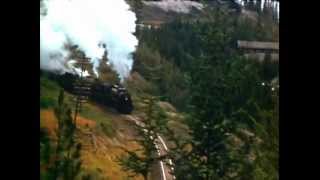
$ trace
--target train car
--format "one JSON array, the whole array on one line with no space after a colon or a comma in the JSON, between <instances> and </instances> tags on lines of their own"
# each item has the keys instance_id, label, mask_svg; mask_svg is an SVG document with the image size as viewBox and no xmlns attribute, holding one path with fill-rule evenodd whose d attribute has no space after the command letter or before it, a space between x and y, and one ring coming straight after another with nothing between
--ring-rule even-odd
<instances>
[{"instance_id":1,"label":"train car","mask_svg":"<svg viewBox=\"0 0 320 180\"><path fill-rule=\"evenodd\" d=\"M119 113L126 114L130 114L133 110L133 105L130 94L129 93L122 85L118 84L114 84L104 83L96 79L90 82L89 82L88 78L83 80L89 84L90 84L90 88L89 99L90 99L99 104L109 107L115 108ZM63 75L59 75L52 73L48 73L48 77L53 80L57 81L59 85L65 89L67 91L73 94L75 93L75 85L78 80L79 80L79 76L69 73L64 73Z\"/></svg>"},{"instance_id":2,"label":"train car","mask_svg":"<svg viewBox=\"0 0 320 180\"><path fill-rule=\"evenodd\" d=\"M125 114L129 114L132 112L133 108L132 101L130 95L126 89L122 86L119 84L114 84L102 83L98 81L97 81L92 84L92 85L90 98L95 101L106 106L110 106L113 107L118 110L118 112Z\"/></svg>"},{"instance_id":3,"label":"train car","mask_svg":"<svg viewBox=\"0 0 320 180\"><path fill-rule=\"evenodd\" d=\"M94 101L100 104L111 107L115 108L119 113L125 114L129 114L133 111L133 106L129 92L121 85L119 84L114 84L104 83L96 79L89 83L91 87L90 86L90 91L89 98ZM66 73L62 75L59 75L59 78L55 78L61 86L67 91L71 93L74 93L74 84L79 80L79 76L70 73ZM86 79L84 79L84 81L89 81Z\"/></svg>"}]
</instances>

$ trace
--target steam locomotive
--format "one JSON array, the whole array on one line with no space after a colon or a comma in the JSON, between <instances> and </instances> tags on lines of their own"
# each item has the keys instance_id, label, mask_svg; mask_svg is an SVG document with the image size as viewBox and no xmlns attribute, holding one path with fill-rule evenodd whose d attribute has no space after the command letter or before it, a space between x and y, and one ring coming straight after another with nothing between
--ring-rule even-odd
<instances>
[{"instance_id":1,"label":"steam locomotive","mask_svg":"<svg viewBox=\"0 0 320 180\"><path fill-rule=\"evenodd\" d=\"M122 86L120 84L116 84L102 83L99 81L95 81L92 85L91 90L91 94L90 98L95 101L104 105L113 107L118 110L118 112L125 114L129 114L132 112L133 108L132 101L130 95L126 89Z\"/></svg>"},{"instance_id":2,"label":"steam locomotive","mask_svg":"<svg viewBox=\"0 0 320 180\"><path fill-rule=\"evenodd\" d=\"M118 84L114 84L104 83L96 79L85 79L81 81L86 83L90 86L89 99L102 105L115 108L119 113L125 114L129 114L133 111L133 106L130 94L128 92L122 85ZM79 76L70 73L66 73L62 75L50 74L49 77L51 79L53 78L62 87L67 91L71 93L75 93L75 84L80 80Z\"/></svg>"}]
</instances>

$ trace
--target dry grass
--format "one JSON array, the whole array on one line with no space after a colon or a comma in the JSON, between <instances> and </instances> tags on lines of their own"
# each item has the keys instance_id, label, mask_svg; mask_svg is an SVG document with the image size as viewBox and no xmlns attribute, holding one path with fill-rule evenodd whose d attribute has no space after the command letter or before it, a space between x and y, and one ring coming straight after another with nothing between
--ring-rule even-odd
<instances>
[{"instance_id":1,"label":"dry grass","mask_svg":"<svg viewBox=\"0 0 320 180\"><path fill-rule=\"evenodd\" d=\"M131 123L123 116L116 114L107 111L105 115L107 115L112 121L117 130L116 129L116 134L112 139L101 132L100 133L96 127L96 120L94 120L80 116L77 121L79 131L83 132L88 131L95 137L94 139L96 145L94 145L92 137L88 136L84 133L77 133L77 140L83 144L83 148L81 153L81 157L83 165L84 170L87 172L99 172L100 175L106 179L118 180L122 180L127 178L129 174L123 171L117 162L117 157L119 157L125 153L122 148L126 148L128 150L135 150L139 148L138 144L132 140L136 135ZM55 130L57 127L57 120L52 109L40 109L40 116L41 126L48 129L48 131L53 140L55 138ZM90 104L89 106L98 112L103 110L98 107L94 105ZM138 180L143 179L142 177L137 176L132 180Z\"/></svg>"},{"instance_id":2,"label":"dry grass","mask_svg":"<svg viewBox=\"0 0 320 180\"><path fill-rule=\"evenodd\" d=\"M91 145L87 148L83 149L82 153L82 157L83 167L86 171L99 171L103 177L107 177L113 180L122 180L129 176L129 174L123 171L117 162L117 158L125 153L120 147L125 147L129 150L134 150L138 148L138 145L134 142L127 141L123 141L120 139L111 139L105 136L99 136L99 135L95 137L100 140L97 144L97 150ZM138 180L143 179L142 177L136 177L132 179ZM101 143L102 140L105 143ZM85 138L80 138L83 140Z\"/></svg>"},{"instance_id":3,"label":"dry grass","mask_svg":"<svg viewBox=\"0 0 320 180\"><path fill-rule=\"evenodd\" d=\"M94 128L96 127L96 122L92 120L85 118L81 116L79 116L76 121L77 126L85 127Z\"/></svg>"},{"instance_id":4,"label":"dry grass","mask_svg":"<svg viewBox=\"0 0 320 180\"><path fill-rule=\"evenodd\" d=\"M55 116L54 111L51 109L41 109L40 112L40 122L41 126L48 129L49 134L53 136L55 135L55 130L57 129L58 123L57 125L57 120ZM96 122L92 120L79 116L77 119L77 125L81 127L86 127L93 128L96 126Z\"/></svg>"},{"instance_id":5,"label":"dry grass","mask_svg":"<svg viewBox=\"0 0 320 180\"><path fill-rule=\"evenodd\" d=\"M131 122L127 121L125 117L121 115L106 111L105 113L107 114L116 130L115 135L111 138L102 133L93 130L92 132L96 143L92 143L93 138L79 137L83 144L87 145L87 147L83 149L82 154L83 167L88 171L99 171L103 177L107 177L113 180L121 180L126 179L129 175L128 173L123 171L117 162L117 158L125 154L123 148L131 151L139 148L139 145L134 141L132 141L135 136L136 138L136 133L132 126ZM143 178L138 176L132 179L139 180ZM94 107L96 111L102 110L98 107Z\"/></svg>"},{"instance_id":6,"label":"dry grass","mask_svg":"<svg viewBox=\"0 0 320 180\"><path fill-rule=\"evenodd\" d=\"M76 134L76 140L80 142L83 146L81 153L82 165L84 172L99 174L99 179L104 179L121 180L128 179L129 174L121 169L117 161L117 158L125 154L123 148L131 151L139 149L139 145L133 140L137 138L137 133L134 127L134 123L130 121L126 115L121 115L111 108L106 107L102 107L90 101L83 106L83 111L78 115L77 124L78 130ZM45 109L40 107L40 121L41 127L48 129L49 134L53 141L55 141L55 129L57 129L57 120L53 111L53 106L50 106ZM177 121L179 118L176 113L172 112L170 118L176 123L169 124L181 131L185 131L184 127L180 125ZM49 92L49 88L43 88L43 94L55 100L57 96L57 88ZM65 92L66 102L71 106L71 95ZM106 128L110 130L111 134L103 132L100 124L103 124ZM165 107L164 109L171 109L168 111L176 111L168 104L163 103ZM144 179L140 176L138 176L130 179L137 180ZM137 116L141 111L135 111L133 116Z\"/></svg>"},{"instance_id":7,"label":"dry grass","mask_svg":"<svg viewBox=\"0 0 320 180\"><path fill-rule=\"evenodd\" d=\"M83 146L81 153L81 157L83 165L84 173L99 172L99 179L104 179L121 180L128 179L128 173L123 171L115 159L125 153L121 147L124 147L129 150L133 150L138 149L138 144L131 140L136 137L136 134L132 124L126 120L126 117L119 114L112 109L107 107L101 107L92 102L84 104L83 111L78 115L77 122L77 127L76 140L80 142ZM56 105L57 98L59 93L59 86L52 81L46 78L40 78L41 98L45 100L49 99L51 104L48 105L44 108L40 106L40 124L41 128L46 128L52 141L56 142L56 134L55 132L58 126L57 119L52 108ZM73 107L72 97L69 93L65 92L65 103L69 104L70 107ZM101 124L103 124L111 133L106 133L102 131ZM143 179L142 177L130 178L138 180ZM88 137L88 131L92 135Z\"/></svg>"},{"instance_id":8,"label":"dry grass","mask_svg":"<svg viewBox=\"0 0 320 180\"><path fill-rule=\"evenodd\" d=\"M53 110L45 109L47 110L40 110L40 126L44 128L48 128L47 129L50 137L55 137L55 131L57 128L57 120L54 114Z\"/></svg>"}]
</instances>

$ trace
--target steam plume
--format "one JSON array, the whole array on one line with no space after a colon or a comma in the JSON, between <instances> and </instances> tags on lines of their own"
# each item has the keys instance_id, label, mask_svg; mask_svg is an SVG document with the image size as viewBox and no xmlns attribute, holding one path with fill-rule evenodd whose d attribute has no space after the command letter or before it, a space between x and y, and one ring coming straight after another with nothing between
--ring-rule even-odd
<instances>
[{"instance_id":1,"label":"steam plume","mask_svg":"<svg viewBox=\"0 0 320 180\"><path fill-rule=\"evenodd\" d=\"M136 18L135 14L129 10L129 5L123 0L43 0L43 6L40 10L40 68L50 70L58 70L64 72L71 72L70 65L67 58L69 53L64 47L69 42L78 46L91 60L94 65L94 73L98 76L96 69L99 65L99 60L102 56L105 50L100 44L104 43L108 52L108 58L116 71L122 80L129 75L133 62L131 55L135 50L138 41L134 35L136 24L135 25Z\"/></svg>"}]
</instances>

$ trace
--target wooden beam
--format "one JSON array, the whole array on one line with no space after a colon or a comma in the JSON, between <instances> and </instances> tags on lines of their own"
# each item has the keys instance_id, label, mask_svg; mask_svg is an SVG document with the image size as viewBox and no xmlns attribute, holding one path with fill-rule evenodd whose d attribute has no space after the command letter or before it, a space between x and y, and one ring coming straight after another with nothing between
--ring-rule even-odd
<instances>
[{"instance_id":1,"label":"wooden beam","mask_svg":"<svg viewBox=\"0 0 320 180\"><path fill-rule=\"evenodd\" d=\"M279 42L268 42L252 41L246 41L238 40L237 43L238 48L243 49L250 49L261 50L278 51L279 49Z\"/></svg>"}]
</instances>

